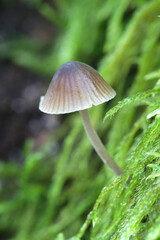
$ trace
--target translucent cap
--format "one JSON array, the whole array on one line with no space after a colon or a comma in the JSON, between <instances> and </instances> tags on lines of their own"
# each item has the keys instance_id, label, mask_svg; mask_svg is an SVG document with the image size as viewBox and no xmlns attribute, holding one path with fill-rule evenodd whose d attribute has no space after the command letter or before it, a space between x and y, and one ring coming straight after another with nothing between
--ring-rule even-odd
<instances>
[{"instance_id":1,"label":"translucent cap","mask_svg":"<svg viewBox=\"0 0 160 240\"><path fill-rule=\"evenodd\" d=\"M100 76L98 72L88 65L80 62L76 62L72 61L73 62L68 62L62 65L53 77L46 94L44 97L41 97L39 108L41 111L50 114L63 114L73 112L90 108L93 105L98 105L108 101L115 97L116 93L112 87L104 81L104 79Z\"/></svg>"}]
</instances>

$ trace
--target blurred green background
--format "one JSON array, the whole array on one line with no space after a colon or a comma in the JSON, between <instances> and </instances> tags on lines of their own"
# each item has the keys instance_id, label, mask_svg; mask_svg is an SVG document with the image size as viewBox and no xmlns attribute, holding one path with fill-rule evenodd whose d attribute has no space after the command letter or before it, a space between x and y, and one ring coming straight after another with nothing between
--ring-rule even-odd
<instances>
[{"instance_id":1,"label":"blurred green background","mask_svg":"<svg viewBox=\"0 0 160 240\"><path fill-rule=\"evenodd\" d=\"M89 240L126 239L149 240L160 239L160 184L159 180L160 172L159 160L160 154L159 130L160 126L160 80L160 0L62 0L0 0L0 7L0 115L0 239L29 240L62 240L69 239L76 240L80 239ZM40 96L44 94L53 75L60 66L67 61L82 61L94 67L117 92L117 97L105 105L93 107L90 111L92 122L110 154L124 170L124 174L118 178L103 164L93 149L84 131L80 117L78 113L56 116L43 114L38 109Z\"/></svg>"}]
</instances>

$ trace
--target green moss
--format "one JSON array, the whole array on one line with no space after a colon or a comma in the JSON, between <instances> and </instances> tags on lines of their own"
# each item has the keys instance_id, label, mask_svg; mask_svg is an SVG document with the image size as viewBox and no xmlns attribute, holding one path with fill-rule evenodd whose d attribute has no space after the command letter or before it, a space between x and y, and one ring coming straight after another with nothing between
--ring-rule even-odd
<instances>
[{"instance_id":1,"label":"green moss","mask_svg":"<svg viewBox=\"0 0 160 240\"><path fill-rule=\"evenodd\" d=\"M86 62L95 66L99 65L99 71L103 76L117 91L117 97L107 105L95 107L90 111L92 120L99 134L104 141L109 152L117 162L124 170L124 174L117 178L110 171L107 167L103 166L98 157L93 150L83 130L79 114L69 115L67 121L72 121L72 125L66 136L61 147L56 155L52 156L50 152L51 146L56 144L56 135L62 140L64 135L60 128L53 139L37 152L33 152L31 141L26 142L23 150L24 162L22 166L11 162L5 163L0 161L0 231L12 240L59 240L70 239L74 240L83 239L103 240L112 239L120 240L139 239L155 240L160 238L160 219L159 215L160 187L159 169L160 165L160 148L159 135L160 123L159 112L160 94L159 78L160 48L159 41L160 37L159 26L160 1L136 1L122 0L118 5L116 0L99 0L67 1L56 1L58 11L54 11L49 4L38 1L28 1L35 10L55 24L59 30L59 35L48 48L47 53L43 52L49 46L41 43L37 44L30 37L16 38L0 45L1 57L37 73L45 75L49 78L60 65L67 61L78 60ZM43 55L43 64L41 60Z\"/></svg>"}]
</instances>

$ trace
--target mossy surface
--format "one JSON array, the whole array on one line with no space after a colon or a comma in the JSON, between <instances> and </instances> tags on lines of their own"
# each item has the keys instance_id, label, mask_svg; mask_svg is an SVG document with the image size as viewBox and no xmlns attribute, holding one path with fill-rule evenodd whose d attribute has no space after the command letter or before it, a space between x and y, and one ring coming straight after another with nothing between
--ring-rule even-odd
<instances>
[{"instance_id":1,"label":"mossy surface","mask_svg":"<svg viewBox=\"0 0 160 240\"><path fill-rule=\"evenodd\" d=\"M51 140L37 151L33 151L33 140L27 140L22 150L23 154L23 164L19 165L16 161L0 162L0 231L7 239L18 240L78 240L82 239L103 240L156 240L160 239L160 124L160 17L160 0L149 1L145 0L121 0L117 5L117 0L70 0L55 0L56 10L51 7L49 3L42 1L21 1L26 4L58 26L59 34L48 47L41 43L37 44L31 37L18 37L0 44L0 57L45 77L48 81L59 66L65 62L74 60L88 63L95 67L108 83L114 87L118 95L110 103L91 108L90 113L93 124L105 144L108 151L115 160L124 170L124 174L117 178L100 160L92 148L83 129L82 123L78 113L68 116ZM57 143L57 138L62 143L56 154L52 155L52 149ZM68 122L73 123L66 127Z\"/></svg>"}]
</instances>

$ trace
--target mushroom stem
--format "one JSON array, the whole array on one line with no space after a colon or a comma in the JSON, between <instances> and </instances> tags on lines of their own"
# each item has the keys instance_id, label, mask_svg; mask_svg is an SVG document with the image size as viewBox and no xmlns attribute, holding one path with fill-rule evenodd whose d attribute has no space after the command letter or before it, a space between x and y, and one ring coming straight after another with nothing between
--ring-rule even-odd
<instances>
[{"instance_id":1,"label":"mushroom stem","mask_svg":"<svg viewBox=\"0 0 160 240\"><path fill-rule=\"evenodd\" d=\"M82 118L83 124L88 137L90 140L92 145L99 156L104 163L118 176L122 174L123 172L123 171L110 156L107 152L102 142L98 136L92 125L89 115L88 111L86 110L82 110L81 109L80 114Z\"/></svg>"}]
</instances>

